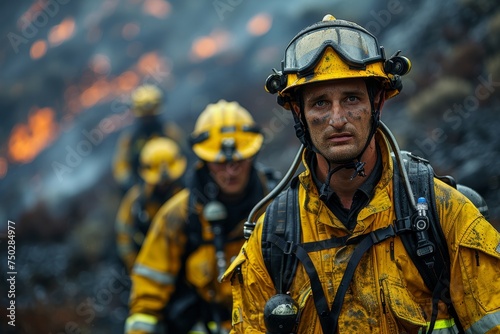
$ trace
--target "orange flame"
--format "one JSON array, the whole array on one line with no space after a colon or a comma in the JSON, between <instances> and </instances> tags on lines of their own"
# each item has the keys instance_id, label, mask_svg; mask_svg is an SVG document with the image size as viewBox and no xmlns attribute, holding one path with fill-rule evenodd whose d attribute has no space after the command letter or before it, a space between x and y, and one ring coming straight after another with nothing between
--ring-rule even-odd
<instances>
[{"instance_id":1,"label":"orange flame","mask_svg":"<svg viewBox=\"0 0 500 334\"><path fill-rule=\"evenodd\" d=\"M12 130L8 145L8 151L11 161L23 163L31 162L42 150L50 144L55 137L57 130L57 126L54 120L55 112L50 108L46 107L46 108L37 109L29 115L28 122L27 124L17 124Z\"/></svg>"},{"instance_id":2,"label":"orange flame","mask_svg":"<svg viewBox=\"0 0 500 334\"><path fill-rule=\"evenodd\" d=\"M8 159L0 157L0 179L6 176L9 162L22 163L29 163L57 137L60 131L69 126L75 114L79 113L100 103L112 101L117 98L121 98L124 93L129 93L141 83L141 79L155 80L159 84L166 80L171 71L171 65L166 58L162 57L156 52L150 52L143 55L136 64L115 77L107 77L111 66L111 61L106 55L96 54L89 63L89 71L79 84L68 85L64 93L65 113L58 124L55 111L49 107L41 108L35 107L28 116L27 122L17 124L12 130L7 143L7 155ZM105 121L109 123L112 122L117 129L127 125L132 121L132 117L125 117L113 114ZM32 45L32 57L41 57L46 53L47 41L39 40Z\"/></svg>"}]
</instances>

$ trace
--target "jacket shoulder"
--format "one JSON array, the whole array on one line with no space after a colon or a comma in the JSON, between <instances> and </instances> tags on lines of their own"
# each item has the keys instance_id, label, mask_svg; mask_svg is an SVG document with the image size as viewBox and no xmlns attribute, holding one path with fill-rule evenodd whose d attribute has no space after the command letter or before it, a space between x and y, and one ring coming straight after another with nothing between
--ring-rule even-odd
<instances>
[{"instance_id":1,"label":"jacket shoulder","mask_svg":"<svg viewBox=\"0 0 500 334\"><path fill-rule=\"evenodd\" d=\"M188 188L184 188L169 199L161 206L154 218L154 221L161 221L170 229L178 230L187 219L188 204L189 196L190 192Z\"/></svg>"}]
</instances>

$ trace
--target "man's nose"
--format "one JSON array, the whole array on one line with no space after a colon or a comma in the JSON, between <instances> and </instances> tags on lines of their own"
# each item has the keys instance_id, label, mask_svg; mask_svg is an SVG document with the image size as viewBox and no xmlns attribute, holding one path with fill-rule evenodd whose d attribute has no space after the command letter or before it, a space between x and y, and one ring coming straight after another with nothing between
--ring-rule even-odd
<instances>
[{"instance_id":1,"label":"man's nose","mask_svg":"<svg viewBox=\"0 0 500 334\"><path fill-rule=\"evenodd\" d=\"M340 104L337 102L332 105L332 108L328 124L333 127L336 128L340 128L346 124L347 123L347 119L344 111Z\"/></svg>"},{"instance_id":2,"label":"man's nose","mask_svg":"<svg viewBox=\"0 0 500 334\"><path fill-rule=\"evenodd\" d=\"M226 166L226 170L228 174L234 175L238 174L240 168L240 164L237 162L228 162Z\"/></svg>"}]
</instances>

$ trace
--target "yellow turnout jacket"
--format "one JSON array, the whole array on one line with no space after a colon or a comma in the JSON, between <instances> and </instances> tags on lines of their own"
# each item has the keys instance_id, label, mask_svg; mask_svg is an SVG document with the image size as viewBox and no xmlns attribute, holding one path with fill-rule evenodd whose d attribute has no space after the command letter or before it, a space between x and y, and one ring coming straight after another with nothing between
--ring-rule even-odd
<instances>
[{"instance_id":1,"label":"yellow turnout jacket","mask_svg":"<svg viewBox=\"0 0 500 334\"><path fill-rule=\"evenodd\" d=\"M470 201L455 189L435 179L435 191L438 214L447 242L451 263L451 300L467 333L500 333L500 234L480 213ZM363 256L357 267L344 300L338 322L338 333L417 333L427 326L431 316L432 297L408 254L399 237L393 237L371 247ZM356 226L351 233L319 198L319 194L306 163L306 169L299 177L298 189L302 242L318 241L347 235L354 238L393 224L395 217L393 193L393 164L386 141L381 133L377 133L377 141L382 150L383 171L369 204L358 213ZM231 282L233 291L232 333L266 333L263 312L267 300L277 293L264 263L261 246L263 216L258 222L253 233L224 275L224 280ZM356 245L354 244L309 253L317 272L330 308L347 265ZM300 263L289 292L292 298L298 303L301 315L297 333L323 333L313 299L309 277ZM452 333L454 322L441 301L434 332L441 333Z\"/></svg>"}]
</instances>

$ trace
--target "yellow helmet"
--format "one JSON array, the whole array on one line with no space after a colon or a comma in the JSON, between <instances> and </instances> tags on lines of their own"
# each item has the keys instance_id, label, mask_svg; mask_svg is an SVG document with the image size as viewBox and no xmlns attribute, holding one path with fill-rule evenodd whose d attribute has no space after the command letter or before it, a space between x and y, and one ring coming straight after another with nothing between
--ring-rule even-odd
<instances>
[{"instance_id":1,"label":"yellow helmet","mask_svg":"<svg viewBox=\"0 0 500 334\"><path fill-rule=\"evenodd\" d=\"M286 108L290 108L289 103L294 88L311 83L337 79L352 78L374 78L379 80L385 90L386 98L390 98L398 94L402 87L400 76L409 72L411 65L410 61L397 53L388 60L385 59L385 53L383 47L379 46L377 38L365 29L355 23L343 20L338 20L328 13L321 21L306 28L297 34L287 46L282 64L282 71L276 71L268 77L265 87L269 93L279 93L278 102Z\"/></svg>"},{"instance_id":2,"label":"yellow helmet","mask_svg":"<svg viewBox=\"0 0 500 334\"><path fill-rule=\"evenodd\" d=\"M263 136L250 113L236 102L228 102L224 100L220 100L214 104L209 104L199 116L196 122L194 131L191 135L191 142L194 153L202 160L210 162L222 162L243 160L254 156L260 149L263 143Z\"/></svg>"},{"instance_id":3,"label":"yellow helmet","mask_svg":"<svg viewBox=\"0 0 500 334\"><path fill-rule=\"evenodd\" d=\"M131 95L132 110L137 117L160 114L161 112L159 108L162 102L163 98L163 93L157 86L149 84L145 84L140 86L133 91Z\"/></svg>"},{"instance_id":4,"label":"yellow helmet","mask_svg":"<svg viewBox=\"0 0 500 334\"><path fill-rule=\"evenodd\" d=\"M181 177L185 171L187 162L185 157L182 153L179 146L172 140L164 137L154 137L146 142L141 151L140 156L140 162L139 173L141 177L146 183L154 185L168 181L172 182Z\"/></svg>"}]
</instances>

